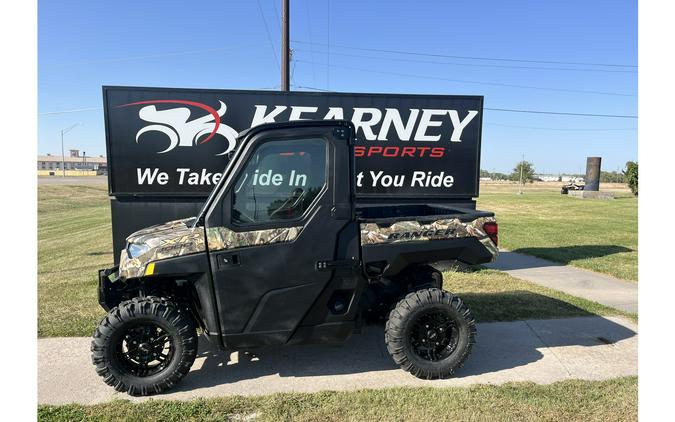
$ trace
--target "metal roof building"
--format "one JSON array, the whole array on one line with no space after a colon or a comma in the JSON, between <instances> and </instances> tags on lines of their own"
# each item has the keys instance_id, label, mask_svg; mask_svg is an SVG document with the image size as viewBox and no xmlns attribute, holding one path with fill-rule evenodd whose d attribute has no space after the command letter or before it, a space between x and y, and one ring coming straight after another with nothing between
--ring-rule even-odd
<instances>
[{"instance_id":1,"label":"metal roof building","mask_svg":"<svg viewBox=\"0 0 675 422\"><path fill-rule=\"evenodd\" d=\"M97 156L93 156L80 155L80 151L74 149L69 151L69 155L65 156L48 154L46 155L38 155L37 160L37 170L53 170L62 169L62 163L64 164L66 170L97 170L100 168L105 168L107 165L106 157L102 155Z\"/></svg>"}]
</instances>

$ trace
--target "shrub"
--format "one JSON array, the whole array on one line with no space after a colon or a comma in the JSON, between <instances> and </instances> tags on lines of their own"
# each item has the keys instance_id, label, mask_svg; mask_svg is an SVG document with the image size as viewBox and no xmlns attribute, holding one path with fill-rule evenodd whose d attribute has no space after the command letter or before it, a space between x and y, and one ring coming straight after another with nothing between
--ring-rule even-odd
<instances>
[{"instance_id":1,"label":"shrub","mask_svg":"<svg viewBox=\"0 0 675 422\"><path fill-rule=\"evenodd\" d=\"M636 162L630 161L626 163L626 170L624 171L626 182L634 195L638 197L638 163Z\"/></svg>"}]
</instances>

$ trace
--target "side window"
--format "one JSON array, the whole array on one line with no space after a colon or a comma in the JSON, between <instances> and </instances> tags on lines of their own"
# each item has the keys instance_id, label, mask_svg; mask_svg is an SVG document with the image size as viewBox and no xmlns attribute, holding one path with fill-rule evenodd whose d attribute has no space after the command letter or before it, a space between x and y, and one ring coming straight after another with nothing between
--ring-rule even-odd
<instances>
[{"instance_id":1,"label":"side window","mask_svg":"<svg viewBox=\"0 0 675 422\"><path fill-rule=\"evenodd\" d=\"M239 226L253 225L279 221L299 219L311 205L323 188L326 182L327 142L323 139L300 139L291 140L268 141L257 147L234 183L232 197L232 223Z\"/></svg>"}]
</instances>

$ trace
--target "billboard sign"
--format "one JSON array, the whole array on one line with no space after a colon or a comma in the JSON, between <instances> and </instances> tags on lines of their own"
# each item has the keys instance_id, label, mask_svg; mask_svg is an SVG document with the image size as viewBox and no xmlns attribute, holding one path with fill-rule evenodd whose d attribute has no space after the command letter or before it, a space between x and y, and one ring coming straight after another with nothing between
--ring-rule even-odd
<instances>
[{"instance_id":1,"label":"billboard sign","mask_svg":"<svg viewBox=\"0 0 675 422\"><path fill-rule=\"evenodd\" d=\"M478 195L483 96L324 93L126 87L103 86L108 162L109 188L111 196L163 197L205 196L218 181L228 160L228 153L237 148L237 133L243 130L263 123L315 119L348 119L355 124L357 141L355 151L357 194L361 197L413 198L470 198Z\"/></svg>"}]
</instances>

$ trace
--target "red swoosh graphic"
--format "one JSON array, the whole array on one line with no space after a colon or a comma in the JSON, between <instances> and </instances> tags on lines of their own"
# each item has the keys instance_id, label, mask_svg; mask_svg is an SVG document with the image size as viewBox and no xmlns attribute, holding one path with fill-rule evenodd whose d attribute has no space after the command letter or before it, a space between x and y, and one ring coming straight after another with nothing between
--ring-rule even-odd
<instances>
[{"instance_id":1,"label":"red swoosh graphic","mask_svg":"<svg viewBox=\"0 0 675 422\"><path fill-rule=\"evenodd\" d=\"M208 142L217 132L219 128L220 124L220 117L215 109L207 105L202 103L184 100L149 100L145 101L142 101L125 104L118 106L118 108L130 106L135 105L143 105L163 103L178 104L189 105L197 107L202 109L206 111L213 116L215 124L214 128L211 132L203 141L199 142L201 144Z\"/></svg>"}]
</instances>

